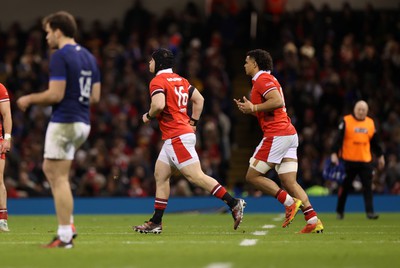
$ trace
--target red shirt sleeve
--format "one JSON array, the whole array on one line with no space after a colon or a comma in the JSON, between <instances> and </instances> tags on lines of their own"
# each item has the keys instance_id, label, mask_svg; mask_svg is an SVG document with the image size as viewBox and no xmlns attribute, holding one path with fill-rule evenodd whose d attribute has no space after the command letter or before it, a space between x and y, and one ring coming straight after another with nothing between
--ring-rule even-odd
<instances>
[{"instance_id":1,"label":"red shirt sleeve","mask_svg":"<svg viewBox=\"0 0 400 268\"><path fill-rule=\"evenodd\" d=\"M9 101L9 95L7 90L4 85L0 83L0 102L7 101Z\"/></svg>"}]
</instances>

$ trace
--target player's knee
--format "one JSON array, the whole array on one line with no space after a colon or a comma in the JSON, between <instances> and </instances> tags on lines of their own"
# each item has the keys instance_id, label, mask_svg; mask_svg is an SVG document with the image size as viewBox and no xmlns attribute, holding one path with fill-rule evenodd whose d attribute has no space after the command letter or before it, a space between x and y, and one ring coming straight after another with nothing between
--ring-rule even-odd
<instances>
[{"instance_id":1,"label":"player's knee","mask_svg":"<svg viewBox=\"0 0 400 268\"><path fill-rule=\"evenodd\" d=\"M48 161L44 161L42 165L42 168L44 173L47 178L51 177L52 172L52 168L51 167L47 162Z\"/></svg>"},{"instance_id":2,"label":"player's knee","mask_svg":"<svg viewBox=\"0 0 400 268\"><path fill-rule=\"evenodd\" d=\"M298 163L293 161L288 161L290 162L283 162L280 164L275 166L275 168L278 174L284 174L288 173L297 172L298 168Z\"/></svg>"},{"instance_id":3,"label":"player's knee","mask_svg":"<svg viewBox=\"0 0 400 268\"><path fill-rule=\"evenodd\" d=\"M253 179L256 177L252 174L247 173L245 178L246 182L252 184L253 183Z\"/></svg>"},{"instance_id":4,"label":"player's knee","mask_svg":"<svg viewBox=\"0 0 400 268\"><path fill-rule=\"evenodd\" d=\"M182 173L188 181L192 183L197 184L199 183L207 180L207 176L202 172L200 172L195 170L190 171L192 172L186 172Z\"/></svg>"}]
</instances>

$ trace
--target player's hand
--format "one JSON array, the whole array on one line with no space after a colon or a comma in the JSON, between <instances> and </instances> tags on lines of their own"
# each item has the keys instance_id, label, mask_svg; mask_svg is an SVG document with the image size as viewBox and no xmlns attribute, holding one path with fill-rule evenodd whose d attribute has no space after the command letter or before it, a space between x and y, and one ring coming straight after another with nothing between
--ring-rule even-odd
<instances>
[{"instance_id":1,"label":"player's hand","mask_svg":"<svg viewBox=\"0 0 400 268\"><path fill-rule=\"evenodd\" d=\"M17 105L24 113L30 105L30 99L29 95L25 95L27 96L23 96L19 98L16 102Z\"/></svg>"},{"instance_id":2,"label":"player's hand","mask_svg":"<svg viewBox=\"0 0 400 268\"><path fill-rule=\"evenodd\" d=\"M143 113L142 119L145 124L149 123L150 121L150 119L148 119L147 114L146 112L144 115Z\"/></svg>"},{"instance_id":3,"label":"player's hand","mask_svg":"<svg viewBox=\"0 0 400 268\"><path fill-rule=\"evenodd\" d=\"M234 99L240 111L246 114L250 114L257 111L255 109L256 106L251 102L244 96L243 97L243 102L241 102L239 98L239 100Z\"/></svg>"},{"instance_id":4,"label":"player's hand","mask_svg":"<svg viewBox=\"0 0 400 268\"><path fill-rule=\"evenodd\" d=\"M11 140L9 139L3 139L2 143L1 144L1 153L8 153L10 151L11 147Z\"/></svg>"}]
</instances>

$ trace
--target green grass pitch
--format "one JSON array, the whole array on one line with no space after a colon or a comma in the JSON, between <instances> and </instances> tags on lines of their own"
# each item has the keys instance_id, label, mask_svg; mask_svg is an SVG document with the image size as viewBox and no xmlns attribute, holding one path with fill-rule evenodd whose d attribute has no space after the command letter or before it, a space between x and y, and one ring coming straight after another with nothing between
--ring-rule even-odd
<instances>
[{"instance_id":1,"label":"green grass pitch","mask_svg":"<svg viewBox=\"0 0 400 268\"><path fill-rule=\"evenodd\" d=\"M347 213L344 220L336 220L334 214L320 213L325 229L323 234L295 234L306 224L300 212L288 228L281 228L284 215L272 214L245 214L244 220L237 232L232 229L233 221L229 214L165 214L163 226L163 233L159 235L151 234L140 234L133 231L130 226L143 223L150 215L75 215L75 221L79 235L73 249L43 249L39 245L49 242L55 233L57 226L55 216L10 216L9 221L10 233L0 233L0 267L72 267L113 267L152 267L156 268L175 267L223 268L256 267L289 267L293 268L308 267L400 267L400 213L382 213L378 220L367 220L364 213Z\"/></svg>"}]
</instances>

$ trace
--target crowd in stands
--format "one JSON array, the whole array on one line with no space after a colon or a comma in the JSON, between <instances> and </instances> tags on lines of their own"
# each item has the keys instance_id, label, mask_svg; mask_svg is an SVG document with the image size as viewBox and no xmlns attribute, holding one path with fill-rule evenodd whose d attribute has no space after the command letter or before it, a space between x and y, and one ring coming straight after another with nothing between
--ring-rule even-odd
<instances>
[{"instance_id":1,"label":"crowd in stands","mask_svg":"<svg viewBox=\"0 0 400 268\"><path fill-rule=\"evenodd\" d=\"M78 20L81 31L77 40L96 56L102 75L102 97L100 103L92 107L92 129L89 139L77 153L71 176L74 195L80 196L121 196L142 197L154 195L153 169L160 147L160 134L154 121L149 125L141 124L141 117L149 108L148 83L152 77L148 70L148 61L153 50L159 47L168 47L176 56L176 72L187 78L205 97L205 107L198 129L198 150L203 170L225 185L230 185L227 175L232 146L236 144L234 134L235 122L233 81L237 75L233 64L236 57L244 60L245 54L238 54L254 48L262 48L271 52L274 60L274 74L283 86L288 112L299 133L299 180L305 188L326 186L332 194L338 186L323 180L321 175L324 162L330 153L331 144L341 117L351 112L354 102L362 98L368 102L371 116L375 119L384 146L387 165L384 171L375 173L374 192L400 194L400 69L400 11L376 10L369 4L362 10L354 10L349 3L343 3L341 10L333 11L327 2L320 10L307 1L301 9L289 12L284 9L271 9L268 5L258 11L250 0L243 7L234 1L216 0L207 15L192 2L185 3L180 10L169 8L160 17L145 9L138 0L122 17L107 25L100 21L87 22L83 17ZM15 100L21 95L46 89L48 84L48 65L50 56L41 22L39 21L28 29L24 29L16 22L7 29L0 29L0 80L9 90L12 102L13 122L13 147L7 158L5 181L9 198L50 196L49 187L42 171L44 136L51 108L34 106L25 114L15 106ZM177 173L171 182L171 194L180 196L207 195L203 191L187 182ZM258 14L257 36L250 36L250 23L252 14Z\"/></svg>"}]
</instances>

